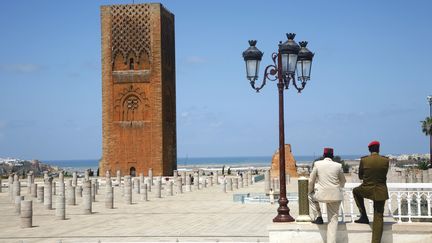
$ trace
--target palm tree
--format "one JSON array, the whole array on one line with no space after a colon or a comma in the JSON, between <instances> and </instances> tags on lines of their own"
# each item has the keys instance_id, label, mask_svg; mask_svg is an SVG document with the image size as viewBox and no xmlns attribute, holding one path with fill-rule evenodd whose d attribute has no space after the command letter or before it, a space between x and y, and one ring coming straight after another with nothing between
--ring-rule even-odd
<instances>
[{"instance_id":1,"label":"palm tree","mask_svg":"<svg viewBox=\"0 0 432 243\"><path fill-rule=\"evenodd\" d=\"M430 136L430 163L429 165L432 169L432 117L425 117L427 118L423 121L421 121L422 125L422 131L426 136Z\"/></svg>"}]
</instances>

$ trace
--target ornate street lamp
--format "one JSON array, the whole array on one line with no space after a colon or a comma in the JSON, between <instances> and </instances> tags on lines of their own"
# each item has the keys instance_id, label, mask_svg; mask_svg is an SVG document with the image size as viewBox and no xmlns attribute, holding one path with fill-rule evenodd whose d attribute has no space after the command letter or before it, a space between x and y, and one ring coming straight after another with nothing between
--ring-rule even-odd
<instances>
[{"instance_id":1,"label":"ornate street lamp","mask_svg":"<svg viewBox=\"0 0 432 243\"><path fill-rule=\"evenodd\" d=\"M249 40L250 47L243 52L243 57L246 64L246 68L247 78L250 82L252 88L258 92L265 86L267 80L272 81L278 80L277 84L279 97L279 144L280 192L278 214L273 220L273 222L291 222L295 220L289 213L288 200L286 196L285 154L284 121L284 103L283 88L288 89L291 82L295 88L299 93L304 89L310 76L312 61L314 54L306 48L308 42L300 42L299 45L294 41L295 34L290 32L287 36L288 40L282 44L280 41L278 52L272 54L273 64L267 66L264 71L264 76L261 84L257 88L254 82L258 79L259 65L263 54L256 46L257 40ZM295 78L296 68L297 70L297 81Z\"/></svg>"}]
</instances>

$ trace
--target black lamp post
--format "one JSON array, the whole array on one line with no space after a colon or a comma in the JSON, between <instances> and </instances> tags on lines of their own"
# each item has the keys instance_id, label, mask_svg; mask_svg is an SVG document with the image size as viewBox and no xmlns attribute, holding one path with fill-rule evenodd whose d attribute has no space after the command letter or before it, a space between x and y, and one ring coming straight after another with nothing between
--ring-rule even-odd
<instances>
[{"instance_id":1,"label":"black lamp post","mask_svg":"<svg viewBox=\"0 0 432 243\"><path fill-rule=\"evenodd\" d=\"M247 78L250 82L252 88L258 92L265 86L267 80L274 81L278 80L277 84L279 96L279 145L280 193L278 214L273 220L273 222L291 222L295 220L289 213L288 200L286 196L285 154L284 121L284 103L283 88L288 89L291 82L295 88L299 93L305 88L307 82L310 78L311 67L314 54L306 48L307 42L305 41L298 44L294 41L295 33L286 34L288 39L285 43L280 42L278 52L272 54L273 64L267 66L264 71L264 76L261 84L257 88L254 82L258 79L259 65L263 54L256 46L257 40L249 40L250 47L243 52L243 57L246 63L246 68ZM296 68L297 70L297 81L295 78Z\"/></svg>"}]
</instances>

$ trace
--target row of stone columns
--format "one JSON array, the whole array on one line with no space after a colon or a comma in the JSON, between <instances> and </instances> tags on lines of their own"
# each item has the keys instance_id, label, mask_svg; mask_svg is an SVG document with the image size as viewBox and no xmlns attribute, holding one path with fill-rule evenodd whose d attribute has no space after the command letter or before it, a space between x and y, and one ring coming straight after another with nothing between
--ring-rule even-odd
<instances>
[{"instance_id":1,"label":"row of stone columns","mask_svg":"<svg viewBox=\"0 0 432 243\"><path fill-rule=\"evenodd\" d=\"M24 200L24 196L21 195L21 183L19 180L19 175L13 174L8 176L8 192L10 199L10 201L14 203L15 214L19 215L21 219L21 227L24 228L32 227L32 200ZM27 183L28 187L32 184L32 174L30 173L29 179ZM1 187L2 183L0 178L0 192L2 192ZM27 191L29 195L30 193L29 187Z\"/></svg>"},{"instance_id":2,"label":"row of stone columns","mask_svg":"<svg viewBox=\"0 0 432 243\"><path fill-rule=\"evenodd\" d=\"M81 186L78 186L76 173L73 173L72 179L65 181L63 172L59 173L58 181L54 182L53 177L48 176L48 172L44 172L44 177L43 186L34 183L34 177L32 173L28 173L28 195L36 199L37 202L42 203L46 209L52 210L53 196L55 194L55 218L63 221L66 217L66 205L76 205L76 195L82 196L82 209L84 214L92 214L92 204L98 191L99 184L97 179L91 180L87 172ZM162 176L153 181L152 170L149 170L149 178L145 178L142 174L133 180L130 176L124 176L123 196L126 204L132 204L132 191L141 195L141 201L148 201L148 193L154 184L156 198L162 198ZM186 191L192 191L192 184L195 190L199 190L215 184L219 184L218 173L208 177L200 177L198 172L193 173L194 183L191 183L191 177L187 175L184 171L179 175L178 171L174 171L174 175L172 180L168 180L165 184L166 195L171 196L183 193L183 185L185 185ZM32 224L33 204L31 200L25 200L21 193L19 177L15 175L9 177L9 192L15 204L15 209L21 216L22 227L31 227ZM230 191L252 184L251 174L246 172L243 177L223 178L223 192ZM114 208L114 188L109 174L107 172L105 194L105 207L110 209ZM121 182L121 178L117 172L117 182Z\"/></svg>"}]
</instances>

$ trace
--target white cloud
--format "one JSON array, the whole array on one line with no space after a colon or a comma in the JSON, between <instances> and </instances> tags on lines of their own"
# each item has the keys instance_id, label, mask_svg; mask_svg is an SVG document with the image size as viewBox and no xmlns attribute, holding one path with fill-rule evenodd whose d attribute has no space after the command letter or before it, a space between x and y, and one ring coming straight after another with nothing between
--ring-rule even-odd
<instances>
[{"instance_id":1,"label":"white cloud","mask_svg":"<svg viewBox=\"0 0 432 243\"><path fill-rule=\"evenodd\" d=\"M186 58L186 63L193 64L199 64L207 62L208 61L204 58L199 56L190 56Z\"/></svg>"},{"instance_id":2,"label":"white cloud","mask_svg":"<svg viewBox=\"0 0 432 243\"><path fill-rule=\"evenodd\" d=\"M35 64L0 64L0 71L10 72L19 73L31 73L36 72L42 69L42 66Z\"/></svg>"}]
</instances>

